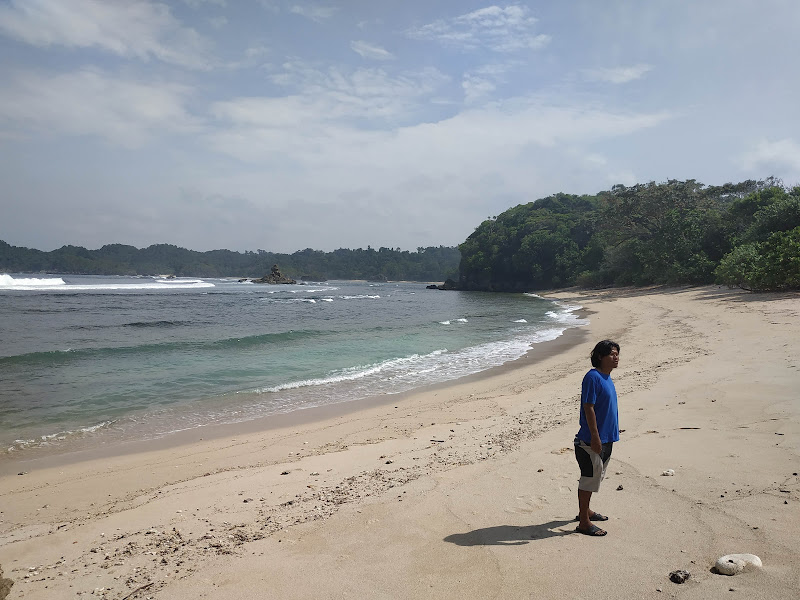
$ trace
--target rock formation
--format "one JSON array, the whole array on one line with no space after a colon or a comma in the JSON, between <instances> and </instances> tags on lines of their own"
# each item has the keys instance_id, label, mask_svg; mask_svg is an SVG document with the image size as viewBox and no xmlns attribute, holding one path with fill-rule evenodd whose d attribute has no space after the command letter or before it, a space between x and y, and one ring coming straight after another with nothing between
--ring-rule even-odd
<instances>
[{"instance_id":1,"label":"rock formation","mask_svg":"<svg viewBox=\"0 0 800 600\"><path fill-rule=\"evenodd\" d=\"M296 280L285 277L281 272L277 264L272 266L270 273L259 279L250 280L254 283L283 284L297 284Z\"/></svg>"},{"instance_id":2,"label":"rock formation","mask_svg":"<svg viewBox=\"0 0 800 600\"><path fill-rule=\"evenodd\" d=\"M456 283L456 282L451 279L448 279L441 285L432 284L425 287L428 289L449 290L456 290L460 289Z\"/></svg>"}]
</instances>

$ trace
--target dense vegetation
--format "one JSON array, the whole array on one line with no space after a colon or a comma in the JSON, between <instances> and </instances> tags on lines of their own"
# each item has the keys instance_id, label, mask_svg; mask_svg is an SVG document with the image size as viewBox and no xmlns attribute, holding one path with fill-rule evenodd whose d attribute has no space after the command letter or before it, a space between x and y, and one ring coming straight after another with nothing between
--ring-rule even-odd
<instances>
[{"instance_id":1,"label":"dense vegetation","mask_svg":"<svg viewBox=\"0 0 800 600\"><path fill-rule=\"evenodd\" d=\"M241 253L225 250L198 252L167 244L153 245L143 249L121 244L110 244L96 250L73 246L65 246L50 252L12 246L0 240L0 271L10 272L121 275L140 275L173 274L177 276L220 277L259 277L269 272L273 264L278 264L283 274L296 279L349 279L439 281L457 277L460 254L457 248L439 246L418 249L414 252L388 248L346 249L325 252L308 249L289 254L277 254L262 250Z\"/></svg>"},{"instance_id":2,"label":"dense vegetation","mask_svg":"<svg viewBox=\"0 0 800 600\"><path fill-rule=\"evenodd\" d=\"M593 196L558 194L512 208L483 222L461 246L460 289L520 291L575 285L589 286L720 283L755 290L800 289L800 187L786 189L779 181L772 179L709 187L693 180L620 186Z\"/></svg>"}]
</instances>

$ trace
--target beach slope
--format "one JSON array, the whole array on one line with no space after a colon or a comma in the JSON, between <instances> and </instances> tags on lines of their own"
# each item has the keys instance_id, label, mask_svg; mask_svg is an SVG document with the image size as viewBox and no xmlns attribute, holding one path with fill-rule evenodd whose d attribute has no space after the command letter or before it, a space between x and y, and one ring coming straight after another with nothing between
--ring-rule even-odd
<instances>
[{"instance_id":1,"label":"beach slope","mask_svg":"<svg viewBox=\"0 0 800 600\"><path fill-rule=\"evenodd\" d=\"M793 546L800 528L800 298L799 294L759 295L713 287L692 288L549 293L545 296L584 306L591 324L581 332L533 350L528 358L480 377L381 402L354 412L257 431L244 428L174 446L59 465L32 463L0 478L0 566L15 583L8 598L218 599L227 598L583 598L733 598L800 598L800 564ZM607 537L592 538L575 533L577 468L571 445L577 426L579 389L593 343L612 337L622 346L620 367L613 373L620 399L621 440L615 447L607 478L591 507L609 516ZM759 555L764 567L730 577L711 572L717 558L734 552ZM692 575L683 585L670 582L669 573L682 568Z\"/></svg>"}]
</instances>

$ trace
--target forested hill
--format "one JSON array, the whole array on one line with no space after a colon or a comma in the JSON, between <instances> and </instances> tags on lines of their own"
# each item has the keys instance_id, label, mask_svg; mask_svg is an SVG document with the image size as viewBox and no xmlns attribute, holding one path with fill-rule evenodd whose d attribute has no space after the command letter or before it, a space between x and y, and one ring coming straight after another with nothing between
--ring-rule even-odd
<instances>
[{"instance_id":1,"label":"forested hill","mask_svg":"<svg viewBox=\"0 0 800 600\"><path fill-rule=\"evenodd\" d=\"M462 255L458 288L471 290L528 291L575 285L590 287L624 285L721 283L756 290L800 289L800 187L787 189L779 181L771 179L712 187L691 180L641 184L630 187L619 186L593 196L558 194L512 208L483 222L459 248Z\"/></svg>"},{"instance_id":2,"label":"forested hill","mask_svg":"<svg viewBox=\"0 0 800 600\"><path fill-rule=\"evenodd\" d=\"M280 254L263 251L241 253L228 250L198 252L167 244L154 245L141 249L126 245L111 244L95 250L74 246L65 246L50 252L12 246L0 240L0 272L8 272L122 275L140 275L173 274L177 276L218 277L260 277L270 272L272 265L277 264L284 275L296 279L308 278L313 280L344 279L443 281L448 278L457 278L460 254L457 248L441 246L437 247L419 248L414 252L388 248L346 249L325 252L308 249L289 254Z\"/></svg>"}]
</instances>

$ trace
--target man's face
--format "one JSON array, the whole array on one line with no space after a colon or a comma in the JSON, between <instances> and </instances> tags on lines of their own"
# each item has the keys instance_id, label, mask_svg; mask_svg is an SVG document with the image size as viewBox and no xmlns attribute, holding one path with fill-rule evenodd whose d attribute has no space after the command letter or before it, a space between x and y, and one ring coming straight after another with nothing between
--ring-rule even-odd
<instances>
[{"instance_id":1,"label":"man's face","mask_svg":"<svg viewBox=\"0 0 800 600\"><path fill-rule=\"evenodd\" d=\"M606 373L610 373L613 369L617 367L619 363L619 352L616 348L612 348L610 354L602 357L600 363L600 371Z\"/></svg>"}]
</instances>

